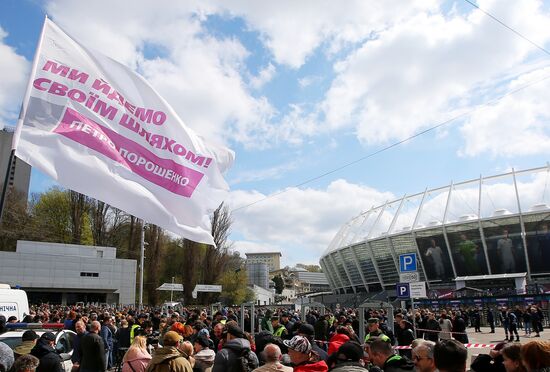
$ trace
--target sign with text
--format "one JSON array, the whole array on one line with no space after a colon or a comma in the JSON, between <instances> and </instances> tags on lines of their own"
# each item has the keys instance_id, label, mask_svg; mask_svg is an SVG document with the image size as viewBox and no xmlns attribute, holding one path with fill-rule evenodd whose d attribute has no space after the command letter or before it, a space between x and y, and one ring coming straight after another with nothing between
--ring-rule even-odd
<instances>
[{"instance_id":1,"label":"sign with text","mask_svg":"<svg viewBox=\"0 0 550 372\"><path fill-rule=\"evenodd\" d=\"M157 290L166 291L182 291L183 293L183 284L173 283L163 283L159 288L158 286Z\"/></svg>"},{"instance_id":2,"label":"sign with text","mask_svg":"<svg viewBox=\"0 0 550 372\"><path fill-rule=\"evenodd\" d=\"M426 290L426 286L424 281L420 281L422 282L413 282L409 283L410 295L411 298L427 298Z\"/></svg>"},{"instance_id":3,"label":"sign with text","mask_svg":"<svg viewBox=\"0 0 550 372\"><path fill-rule=\"evenodd\" d=\"M220 285L203 285L197 284L199 285L196 285L194 290L192 293L192 297L196 299L197 297L198 292L222 292L222 286Z\"/></svg>"}]
</instances>

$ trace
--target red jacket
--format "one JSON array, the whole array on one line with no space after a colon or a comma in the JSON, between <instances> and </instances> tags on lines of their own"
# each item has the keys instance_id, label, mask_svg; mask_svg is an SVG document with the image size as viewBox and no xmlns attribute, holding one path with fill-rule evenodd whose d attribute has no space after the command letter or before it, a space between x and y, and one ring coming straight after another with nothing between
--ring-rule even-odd
<instances>
[{"instance_id":1,"label":"red jacket","mask_svg":"<svg viewBox=\"0 0 550 372\"><path fill-rule=\"evenodd\" d=\"M328 367L325 361L320 361L312 363L301 364L297 366L294 367L293 371L296 372L328 372Z\"/></svg>"},{"instance_id":2,"label":"red jacket","mask_svg":"<svg viewBox=\"0 0 550 372\"><path fill-rule=\"evenodd\" d=\"M329 342L328 354L329 356L333 353L337 351L341 345L349 341L349 337L347 335L343 334L335 333L332 337Z\"/></svg>"}]
</instances>

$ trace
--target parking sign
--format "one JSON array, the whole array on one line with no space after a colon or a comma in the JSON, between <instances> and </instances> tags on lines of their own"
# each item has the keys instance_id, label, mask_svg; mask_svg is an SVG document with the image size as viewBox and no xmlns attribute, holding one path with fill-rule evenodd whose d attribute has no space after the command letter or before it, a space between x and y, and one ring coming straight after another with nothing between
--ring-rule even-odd
<instances>
[{"instance_id":1,"label":"parking sign","mask_svg":"<svg viewBox=\"0 0 550 372\"><path fill-rule=\"evenodd\" d=\"M409 283L397 283L396 286L397 297L403 299L409 299L410 297L410 290Z\"/></svg>"},{"instance_id":2,"label":"parking sign","mask_svg":"<svg viewBox=\"0 0 550 372\"><path fill-rule=\"evenodd\" d=\"M400 272L408 272L417 271L417 266L416 253L410 253L408 254L404 254L399 256L400 270Z\"/></svg>"}]
</instances>

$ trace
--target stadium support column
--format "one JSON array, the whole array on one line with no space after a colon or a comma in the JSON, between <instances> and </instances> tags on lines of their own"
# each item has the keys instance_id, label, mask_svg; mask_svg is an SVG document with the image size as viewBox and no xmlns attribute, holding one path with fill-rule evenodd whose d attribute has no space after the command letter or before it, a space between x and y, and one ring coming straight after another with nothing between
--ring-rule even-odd
<instances>
[{"instance_id":1,"label":"stadium support column","mask_svg":"<svg viewBox=\"0 0 550 372\"><path fill-rule=\"evenodd\" d=\"M428 188L425 188L421 201L412 226L411 228L411 232L416 250L417 256L420 263L420 265L424 274L425 280L429 288L429 283L426 271L424 267L423 259L421 257L421 253L418 245L416 232L415 231L424 203Z\"/></svg>"},{"instance_id":2,"label":"stadium support column","mask_svg":"<svg viewBox=\"0 0 550 372\"><path fill-rule=\"evenodd\" d=\"M339 250L337 253L339 254L342 264L342 265L349 280L350 285L351 285L352 290L356 295L356 289L353 282L352 278L346 265L346 262L343 255L342 250Z\"/></svg>"},{"instance_id":3,"label":"stadium support column","mask_svg":"<svg viewBox=\"0 0 550 372\"><path fill-rule=\"evenodd\" d=\"M524 224L523 216L519 196L514 168L512 168L512 173L515 191L520 222L522 240L524 249L523 249L525 257L528 279L531 280L531 274L527 243L526 240L526 232Z\"/></svg>"},{"instance_id":4,"label":"stadium support column","mask_svg":"<svg viewBox=\"0 0 550 372\"><path fill-rule=\"evenodd\" d=\"M336 253L334 251L327 256L331 262L330 263L332 266L337 277L339 282L340 282L341 288L345 294L346 291L345 288L346 287L341 275L338 269L338 267L333 255Z\"/></svg>"},{"instance_id":5,"label":"stadium support column","mask_svg":"<svg viewBox=\"0 0 550 372\"><path fill-rule=\"evenodd\" d=\"M442 222L442 228L445 242L446 242L448 252L450 261L455 278L457 277L457 273L453 257L451 248L447 234L445 223L447 216L448 211L452 193L453 186L453 182L451 180L451 183L449 187L449 191L445 209Z\"/></svg>"},{"instance_id":6,"label":"stadium support column","mask_svg":"<svg viewBox=\"0 0 550 372\"><path fill-rule=\"evenodd\" d=\"M388 229L386 232L386 241L390 249L394 262L396 269L397 272L399 272L399 264L396 252L392 242L389 237L398 218L400 212L405 200L406 194L402 197L402 198L400 203L395 214L392 219L392 220Z\"/></svg>"},{"instance_id":7,"label":"stadium support column","mask_svg":"<svg viewBox=\"0 0 550 372\"><path fill-rule=\"evenodd\" d=\"M478 210L477 214L479 227L480 236L483 248L486 261L486 263L488 270L488 274L492 274L491 266L490 263L489 259L488 250L486 243L484 232L481 222L481 207L482 185L482 177L480 174L479 183L478 205Z\"/></svg>"},{"instance_id":8,"label":"stadium support column","mask_svg":"<svg viewBox=\"0 0 550 372\"><path fill-rule=\"evenodd\" d=\"M358 271L362 280L362 282L365 288L367 293L369 293L369 289L367 284L363 273L359 262L358 256L354 248L356 247L354 246L350 246L349 248L352 254ZM365 244L365 248L366 250L366 246Z\"/></svg>"}]
</instances>

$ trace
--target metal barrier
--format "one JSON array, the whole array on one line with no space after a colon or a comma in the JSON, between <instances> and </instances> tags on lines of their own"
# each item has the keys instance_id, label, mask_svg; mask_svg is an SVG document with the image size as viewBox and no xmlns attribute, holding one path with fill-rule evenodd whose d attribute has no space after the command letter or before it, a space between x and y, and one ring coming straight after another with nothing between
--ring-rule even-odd
<instances>
[{"instance_id":1,"label":"metal barrier","mask_svg":"<svg viewBox=\"0 0 550 372\"><path fill-rule=\"evenodd\" d=\"M363 342L366 336L365 327L367 319L365 319L365 310L371 309L374 310L378 309L382 309L386 310L387 316L387 325L388 329L394 332L394 309L393 305L387 302L365 302L358 307L359 323L359 339Z\"/></svg>"},{"instance_id":2,"label":"metal barrier","mask_svg":"<svg viewBox=\"0 0 550 372\"><path fill-rule=\"evenodd\" d=\"M306 321L306 315L308 311L316 310L317 311L322 315L324 315L325 311L325 305L321 303L317 302L313 302L309 303L305 303L301 305L301 319L302 321Z\"/></svg>"},{"instance_id":3,"label":"metal barrier","mask_svg":"<svg viewBox=\"0 0 550 372\"><path fill-rule=\"evenodd\" d=\"M217 311L221 311L223 309L223 305L219 302L218 302L210 305L210 311L212 316L214 316L214 315Z\"/></svg>"},{"instance_id":4,"label":"metal barrier","mask_svg":"<svg viewBox=\"0 0 550 372\"><path fill-rule=\"evenodd\" d=\"M244 331L248 331L249 333L253 335L255 330L255 305L252 301L247 303L243 303L241 306L241 312L240 317L241 323L241 327ZM250 330L246 330L245 327L245 315L246 309L249 309L250 319Z\"/></svg>"}]
</instances>

